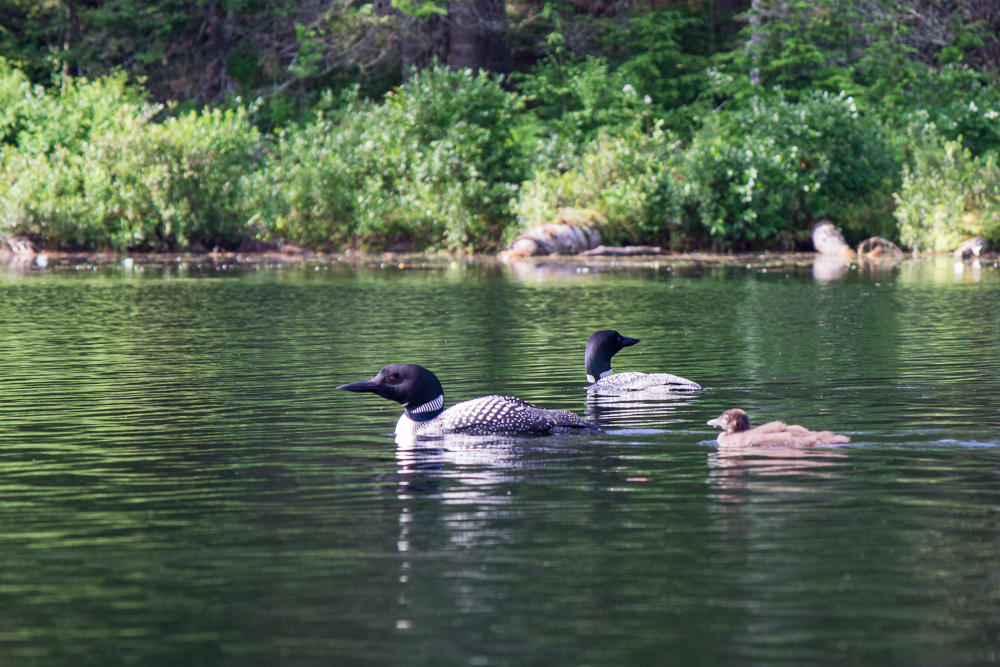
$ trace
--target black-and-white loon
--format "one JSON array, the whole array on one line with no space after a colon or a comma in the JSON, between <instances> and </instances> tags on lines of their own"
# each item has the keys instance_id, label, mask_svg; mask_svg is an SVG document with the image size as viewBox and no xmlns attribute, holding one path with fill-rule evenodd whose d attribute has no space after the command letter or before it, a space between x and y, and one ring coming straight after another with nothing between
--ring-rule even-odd
<instances>
[{"instance_id":1,"label":"black-and-white loon","mask_svg":"<svg viewBox=\"0 0 1000 667\"><path fill-rule=\"evenodd\" d=\"M613 374L611 368L611 358L622 349L639 343L640 339L623 336L613 329L595 332L588 340L585 355L585 362L588 384L588 394L608 394L619 395L625 392L646 391L671 392L686 392L702 390L701 386L694 382L675 375L664 373L644 373L635 371Z\"/></svg>"},{"instance_id":2,"label":"black-and-white loon","mask_svg":"<svg viewBox=\"0 0 1000 667\"><path fill-rule=\"evenodd\" d=\"M370 392L399 403L404 407L404 413L398 421L395 430L396 436L439 436L451 434L484 435L520 435L574 433L599 433L600 429L584 419L569 411L541 409L521 399L506 396L492 395L466 401L444 409L443 389L437 377L428 369L412 364L387 365L373 379L338 386L337 389L355 392Z\"/></svg>"}]
</instances>

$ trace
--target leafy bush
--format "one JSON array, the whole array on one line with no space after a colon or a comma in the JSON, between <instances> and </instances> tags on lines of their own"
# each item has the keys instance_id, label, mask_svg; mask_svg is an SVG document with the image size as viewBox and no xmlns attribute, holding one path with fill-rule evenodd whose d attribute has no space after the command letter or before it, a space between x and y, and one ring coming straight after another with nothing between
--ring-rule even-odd
<instances>
[{"instance_id":1,"label":"leafy bush","mask_svg":"<svg viewBox=\"0 0 1000 667\"><path fill-rule=\"evenodd\" d=\"M357 187L347 158L351 148L344 145L344 135L336 118L321 112L312 123L283 130L277 135L275 147L266 160L264 168L252 175L253 184L251 189L257 210L277 239L314 246L348 243L353 235Z\"/></svg>"},{"instance_id":2,"label":"leafy bush","mask_svg":"<svg viewBox=\"0 0 1000 667\"><path fill-rule=\"evenodd\" d=\"M776 241L787 247L807 238L813 222L822 218L859 219L855 206L870 205L873 196L888 197L899 171L894 152L877 124L859 113L851 97L816 92L795 103L784 100L762 101L745 109L711 116L686 150L671 163L670 180L664 185L669 191L671 213L678 226L676 233L701 238L706 230L712 238L745 245L749 242ZM856 230L862 235L870 230Z\"/></svg>"},{"instance_id":3,"label":"leafy bush","mask_svg":"<svg viewBox=\"0 0 1000 667\"><path fill-rule=\"evenodd\" d=\"M897 106L896 121L900 134L906 134L908 126L932 123L941 136L950 140L961 138L963 145L971 150L973 155L981 155L987 152L1000 150L1000 89L987 83L982 75L965 66L949 65L936 70L926 70L914 80L913 85L901 90L887 101Z\"/></svg>"},{"instance_id":4,"label":"leafy bush","mask_svg":"<svg viewBox=\"0 0 1000 667\"><path fill-rule=\"evenodd\" d=\"M152 119L161 109L143 102L141 93L130 89L119 76L93 82L79 80L50 95L32 95L25 107L23 128L19 131L17 145L4 151L0 187L1 232L31 236L49 246L113 247L118 249L186 246L190 241L232 245L247 236L245 224L250 215L241 182L252 168L261 144L256 130L248 123L246 110L194 113L155 124Z\"/></svg>"},{"instance_id":5,"label":"leafy bush","mask_svg":"<svg viewBox=\"0 0 1000 667\"><path fill-rule=\"evenodd\" d=\"M228 111L210 110L168 119L162 123L137 123L130 134L102 133L84 153L88 168L84 184L84 196L92 202L94 216L109 229L111 245L117 248L187 247L194 240L208 246L234 247L251 234L246 225L252 215L243 180L254 168L260 145L258 133L248 122L246 111L242 108Z\"/></svg>"},{"instance_id":6,"label":"leafy bush","mask_svg":"<svg viewBox=\"0 0 1000 667\"><path fill-rule=\"evenodd\" d=\"M649 95L651 104L649 110L654 118L662 119L665 125L673 130L686 131L691 130L692 116L689 106L696 101L707 85L706 65L708 60L707 48L711 41L705 20L690 7L669 4L657 7L642 8L632 12L624 29L613 32L612 38L623 57L619 70L624 78L639 88L642 96Z\"/></svg>"},{"instance_id":7,"label":"leafy bush","mask_svg":"<svg viewBox=\"0 0 1000 667\"><path fill-rule=\"evenodd\" d=\"M18 69L12 68L5 58L0 57L0 144L12 142L23 127L26 109L34 103L40 92L32 86L25 75Z\"/></svg>"},{"instance_id":8,"label":"leafy bush","mask_svg":"<svg viewBox=\"0 0 1000 667\"><path fill-rule=\"evenodd\" d=\"M527 105L541 135L554 135L580 145L596 137L599 132L629 131L642 126L648 121L646 100L620 71L612 71L605 59L589 58L580 61L549 57L534 67L531 72L518 78L518 88L525 96Z\"/></svg>"},{"instance_id":9,"label":"leafy bush","mask_svg":"<svg viewBox=\"0 0 1000 667\"><path fill-rule=\"evenodd\" d=\"M322 244L354 241L381 247L402 238L421 244L484 248L496 243L511 218L508 205L527 169L518 133L523 102L520 96L504 90L496 77L436 67L413 73L409 82L389 95L382 105L356 100L334 116L322 115L314 122L282 132L272 159L268 162L258 191L268 193L261 205L273 223L276 235L286 241Z\"/></svg>"},{"instance_id":10,"label":"leafy bush","mask_svg":"<svg viewBox=\"0 0 1000 667\"><path fill-rule=\"evenodd\" d=\"M31 154L47 154L61 147L77 153L83 144L102 132L113 131L121 125L125 116L136 115L147 120L160 111L161 107L148 104L143 91L128 84L124 74L120 73L93 81L74 79L67 80L61 87L46 94L26 92L22 108L23 126L16 139L19 150Z\"/></svg>"},{"instance_id":11,"label":"leafy bush","mask_svg":"<svg viewBox=\"0 0 1000 667\"><path fill-rule=\"evenodd\" d=\"M607 226L601 230L605 241L639 243L661 240L666 234L662 209L656 205L659 186L665 177L663 173L667 150L677 146L667 141L659 130L650 135L635 131L623 136L601 135L586 144L582 155L558 169L539 170L532 179L523 184L518 198L513 207L522 229L555 219L561 208L589 209L600 213L607 221Z\"/></svg>"},{"instance_id":12,"label":"leafy bush","mask_svg":"<svg viewBox=\"0 0 1000 667\"><path fill-rule=\"evenodd\" d=\"M904 169L902 186L897 197L896 215L900 231L900 241L915 250L950 251L969 236L983 235L995 248L1000 241L1000 168L995 152L976 157L962 144L961 139L951 140L943 138L933 124L926 124L913 133L911 164Z\"/></svg>"}]
</instances>

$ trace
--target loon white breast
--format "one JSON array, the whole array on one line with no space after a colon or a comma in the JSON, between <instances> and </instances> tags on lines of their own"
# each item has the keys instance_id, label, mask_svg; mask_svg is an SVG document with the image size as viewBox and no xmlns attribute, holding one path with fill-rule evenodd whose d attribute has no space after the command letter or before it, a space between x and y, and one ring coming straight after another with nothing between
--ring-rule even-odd
<instances>
[{"instance_id":1,"label":"loon white breast","mask_svg":"<svg viewBox=\"0 0 1000 667\"><path fill-rule=\"evenodd\" d=\"M396 424L396 435L439 436L453 434L482 435L521 435L571 433L599 433L600 429L572 412L561 410L545 410L515 397L492 395L466 401L444 409L443 389L437 377L428 369L412 364L387 365L373 379L338 386L337 389L355 392L370 392L399 403L404 407L404 413Z\"/></svg>"},{"instance_id":2,"label":"loon white breast","mask_svg":"<svg viewBox=\"0 0 1000 667\"><path fill-rule=\"evenodd\" d=\"M622 349L639 343L640 339L623 336L613 329L595 332L588 341L585 354L585 361L588 384L588 394L608 394L619 395L625 392L684 392L697 391L703 389L699 384L678 376L666 373L644 373L632 371L613 375L611 368L611 358Z\"/></svg>"}]
</instances>

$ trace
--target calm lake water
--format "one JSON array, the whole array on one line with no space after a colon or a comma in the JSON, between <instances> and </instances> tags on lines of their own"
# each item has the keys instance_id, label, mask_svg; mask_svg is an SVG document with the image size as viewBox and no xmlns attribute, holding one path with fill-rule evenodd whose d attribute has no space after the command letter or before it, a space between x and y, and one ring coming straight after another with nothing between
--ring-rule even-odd
<instances>
[{"instance_id":1,"label":"calm lake water","mask_svg":"<svg viewBox=\"0 0 1000 667\"><path fill-rule=\"evenodd\" d=\"M955 665L993 663L1000 653L1000 270L993 261L976 268L941 259L831 273L811 266L659 264L505 268L497 265L241 267L62 267L0 274L0 665L633 665L862 664ZM385 363L418 362L439 374L448 403L503 392L596 418L607 432L591 437L453 439L397 448L391 434L401 409L383 398L333 391L336 385L373 376ZM615 370L668 371L696 380L711 390L671 401L585 401L583 350L590 332L612 327L643 342L615 356ZM757 423L779 419L850 434L851 446L796 452L723 452L706 420L738 405Z\"/></svg>"}]
</instances>

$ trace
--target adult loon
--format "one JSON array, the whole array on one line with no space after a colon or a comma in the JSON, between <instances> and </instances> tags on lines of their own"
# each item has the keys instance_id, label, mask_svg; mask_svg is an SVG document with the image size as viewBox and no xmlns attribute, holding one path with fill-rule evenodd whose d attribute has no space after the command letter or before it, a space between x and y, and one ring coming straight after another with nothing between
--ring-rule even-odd
<instances>
[{"instance_id":1,"label":"adult loon","mask_svg":"<svg viewBox=\"0 0 1000 667\"><path fill-rule=\"evenodd\" d=\"M736 408L728 410L718 417L707 422L707 424L723 429L717 438L718 445L725 445L751 447L777 447L786 448L849 443L850 437L826 431L816 432L797 425L789 425L779 421L770 422L752 429L747 413L741 409Z\"/></svg>"},{"instance_id":2,"label":"adult loon","mask_svg":"<svg viewBox=\"0 0 1000 667\"><path fill-rule=\"evenodd\" d=\"M639 343L640 339L623 336L613 329L595 332L588 340L585 355L585 362L588 384L588 394L610 394L619 395L625 392L642 391L675 392L699 391L702 387L694 382L675 375L664 373L643 373L634 371L616 374L612 374L611 365L611 358L622 349Z\"/></svg>"},{"instance_id":3,"label":"adult loon","mask_svg":"<svg viewBox=\"0 0 1000 667\"><path fill-rule=\"evenodd\" d=\"M465 401L444 410L443 389L437 377L427 369L415 364L386 365L373 379L341 385L336 389L357 392L370 392L399 403L405 408L395 428L396 436L438 436L450 434L489 435L519 435L573 433L599 433L600 429L572 412L561 410L544 410L515 397L492 395Z\"/></svg>"}]
</instances>

